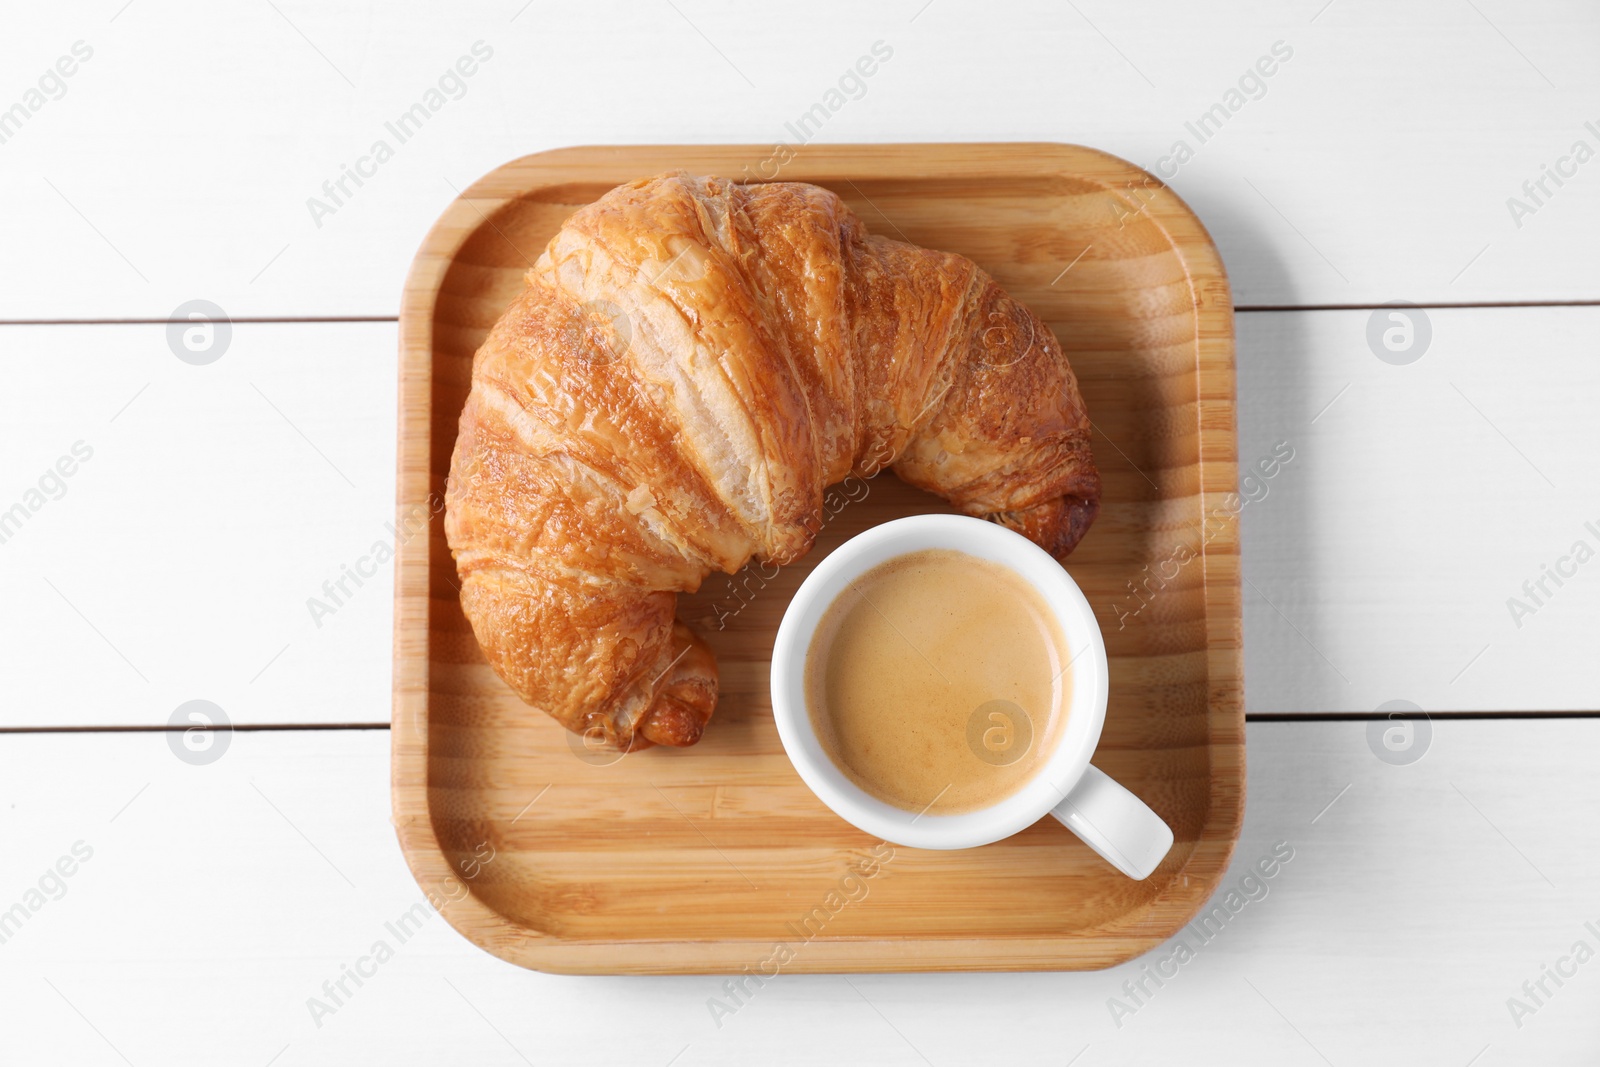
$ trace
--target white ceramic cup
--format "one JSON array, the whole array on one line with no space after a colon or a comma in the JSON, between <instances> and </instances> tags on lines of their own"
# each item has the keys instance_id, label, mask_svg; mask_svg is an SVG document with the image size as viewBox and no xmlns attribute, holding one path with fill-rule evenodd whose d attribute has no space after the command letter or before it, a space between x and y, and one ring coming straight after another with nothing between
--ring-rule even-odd
<instances>
[{"instance_id":1,"label":"white ceramic cup","mask_svg":"<svg viewBox=\"0 0 1600 1067\"><path fill-rule=\"evenodd\" d=\"M965 516L925 515L890 521L851 539L818 564L794 596L779 627L772 658L771 693L774 715L783 746L802 779L829 808L855 827L895 844L926 849L961 849L990 843L1014 834L1050 813L1117 869L1135 879L1148 878L1172 846L1173 832L1143 801L1089 763L1102 731L1108 700L1108 665L1102 634L1087 600L1064 567L1023 536L990 522ZM1048 760L1018 791L986 808L953 814L918 814L891 805L862 790L834 764L815 732L805 697L805 666L813 635L823 615L847 585L875 566L908 553L927 549L952 549L1005 566L1037 590L1054 613L1067 646L1071 681L1065 728Z\"/></svg>"}]
</instances>

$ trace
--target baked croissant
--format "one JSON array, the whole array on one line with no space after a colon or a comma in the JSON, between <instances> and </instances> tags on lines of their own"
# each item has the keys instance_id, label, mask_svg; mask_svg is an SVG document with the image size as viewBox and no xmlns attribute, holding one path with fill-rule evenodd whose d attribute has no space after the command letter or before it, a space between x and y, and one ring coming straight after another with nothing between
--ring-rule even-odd
<instances>
[{"instance_id":1,"label":"baked croissant","mask_svg":"<svg viewBox=\"0 0 1600 1067\"><path fill-rule=\"evenodd\" d=\"M969 514L994 519L1061 557L1077 544L1098 511L1100 481L1090 451L1090 425L1073 373L1050 330L968 259L874 236L832 191L800 183L751 184L673 173L622 185L570 217L526 276L527 284L476 354L449 475L445 531L460 574L462 606L492 667L522 698L574 731L614 748L694 744L717 702L717 665L707 644L674 616L678 591L694 591L712 570L734 573L754 556L781 565L805 554L819 529L824 490L853 472L868 478L884 467Z\"/></svg>"}]
</instances>

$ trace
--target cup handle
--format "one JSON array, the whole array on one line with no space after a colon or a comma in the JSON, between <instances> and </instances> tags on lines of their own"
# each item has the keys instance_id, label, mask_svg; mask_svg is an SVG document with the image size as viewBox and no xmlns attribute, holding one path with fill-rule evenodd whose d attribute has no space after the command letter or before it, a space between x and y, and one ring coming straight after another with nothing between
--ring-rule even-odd
<instances>
[{"instance_id":1,"label":"cup handle","mask_svg":"<svg viewBox=\"0 0 1600 1067\"><path fill-rule=\"evenodd\" d=\"M1171 848L1174 838L1172 830L1154 811L1134 794L1091 764L1071 792L1050 813L1118 870L1136 880L1143 880L1153 872Z\"/></svg>"}]
</instances>

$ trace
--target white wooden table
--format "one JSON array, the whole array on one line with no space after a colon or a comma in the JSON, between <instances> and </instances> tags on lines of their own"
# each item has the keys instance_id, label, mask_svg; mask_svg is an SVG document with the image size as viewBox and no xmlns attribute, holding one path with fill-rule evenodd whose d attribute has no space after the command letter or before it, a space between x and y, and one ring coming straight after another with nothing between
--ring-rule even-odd
<instances>
[{"instance_id":1,"label":"white wooden table","mask_svg":"<svg viewBox=\"0 0 1600 1067\"><path fill-rule=\"evenodd\" d=\"M0 266L0 728L0 1064L616 1063L976 1063L1571 1064L1600 1062L1600 603L1600 473L1594 427L1600 392L1600 11L1574 0L1164 5L832 1L762 15L727 2L322 5L296 0L99 0L15 8L0 39L0 190L8 207ZM778 142L877 41L893 53L810 137L823 140L1061 140L1098 146L1160 172L1199 212L1223 248L1238 306L1241 459L1287 444L1295 456L1244 511L1249 807L1229 886L1275 847L1294 858L1219 934L1155 984L1167 948L1107 973L783 978L718 1022L721 979L566 978L521 971L478 951L433 916L330 1012L308 1007L421 899L387 823L391 576L382 570L331 616L313 620L305 601L387 535L392 510L396 315L401 279L421 234L457 189L508 157L577 142ZM210 700L239 728L213 763L180 761L165 728L177 707ZM202 366L176 358L167 320L188 301L209 300L233 320L221 356ZM1397 699L1433 715L1421 760L1387 763L1369 738ZM439 108L380 164L372 145L432 89ZM472 77L440 79L478 45ZM1421 305L1390 322L1388 301Z\"/></svg>"}]
</instances>

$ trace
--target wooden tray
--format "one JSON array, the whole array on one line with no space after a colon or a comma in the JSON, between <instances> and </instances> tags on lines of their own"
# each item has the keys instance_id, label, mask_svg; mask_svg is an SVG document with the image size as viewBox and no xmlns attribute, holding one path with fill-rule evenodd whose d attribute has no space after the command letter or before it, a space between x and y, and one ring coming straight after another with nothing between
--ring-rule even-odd
<instances>
[{"instance_id":1,"label":"wooden tray","mask_svg":"<svg viewBox=\"0 0 1600 1067\"><path fill-rule=\"evenodd\" d=\"M1177 931L1209 897L1226 867L1242 820L1244 782L1233 328L1230 292L1219 256L1201 224L1171 190L1131 164L1088 148L1049 144L806 146L669 146L573 148L525 157L487 174L450 206L425 239L406 284L400 330L399 508L392 757L394 822L411 871L453 926L489 952L530 968L567 973L800 972L1075 969L1108 967L1150 949ZM1122 877L1049 817L1003 843L952 853L887 847L836 818L801 783L784 755L769 711L768 658L779 616L807 571L844 538L891 517L946 508L888 475L830 493L831 519L809 557L780 571L753 566L737 576L713 575L679 610L708 636L721 662L721 701L703 742L688 751L653 749L612 762L518 700L486 666L461 611L439 507L474 352L566 215L624 180L677 168L749 179L774 176L831 187L877 232L970 256L1051 325L1073 362L1095 425L1094 451L1104 479L1104 510L1067 566L1096 608L1111 656L1111 706L1096 763L1151 804L1174 828L1177 843L1158 871L1142 884Z\"/></svg>"}]
</instances>

